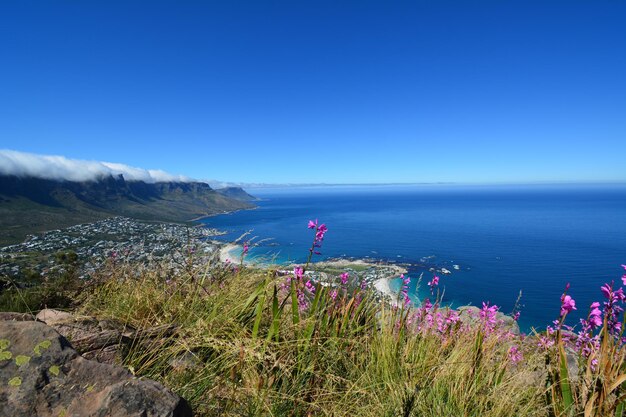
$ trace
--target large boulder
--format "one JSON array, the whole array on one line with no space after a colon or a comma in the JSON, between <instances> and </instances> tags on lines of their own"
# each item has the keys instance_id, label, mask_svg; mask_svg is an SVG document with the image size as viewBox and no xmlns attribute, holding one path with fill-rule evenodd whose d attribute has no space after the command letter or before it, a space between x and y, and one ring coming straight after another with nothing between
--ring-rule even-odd
<instances>
[{"instance_id":1,"label":"large boulder","mask_svg":"<svg viewBox=\"0 0 626 417\"><path fill-rule=\"evenodd\" d=\"M50 417L64 416L69 417L115 417L119 416L146 417L187 417L193 414L184 400L155 381L137 379L122 367L93 361L81 357L65 338L52 328L38 321L14 321L0 321L0 408L2 416L21 417L31 416Z\"/></svg>"}]
</instances>

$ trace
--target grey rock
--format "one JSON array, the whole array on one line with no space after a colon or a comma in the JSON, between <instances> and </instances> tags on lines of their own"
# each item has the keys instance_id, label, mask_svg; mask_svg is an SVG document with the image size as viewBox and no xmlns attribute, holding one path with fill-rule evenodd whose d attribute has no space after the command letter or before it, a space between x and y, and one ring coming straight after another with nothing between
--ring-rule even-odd
<instances>
[{"instance_id":1,"label":"grey rock","mask_svg":"<svg viewBox=\"0 0 626 417\"><path fill-rule=\"evenodd\" d=\"M127 326L112 320L99 320L86 316L78 316L71 313L50 309L44 309L37 315L38 319L53 328L70 341L75 350L87 358L110 364L120 364L129 340L123 333L128 330Z\"/></svg>"},{"instance_id":2,"label":"grey rock","mask_svg":"<svg viewBox=\"0 0 626 417\"><path fill-rule=\"evenodd\" d=\"M49 325L57 323L70 322L74 321L74 316L70 313L58 310L52 309L44 309L37 314L36 319L45 323Z\"/></svg>"},{"instance_id":3,"label":"grey rock","mask_svg":"<svg viewBox=\"0 0 626 417\"><path fill-rule=\"evenodd\" d=\"M0 321L31 321L35 320L35 316L31 314L26 313L8 312L0 312Z\"/></svg>"},{"instance_id":4,"label":"grey rock","mask_svg":"<svg viewBox=\"0 0 626 417\"><path fill-rule=\"evenodd\" d=\"M185 401L155 381L137 379L122 367L97 362L81 357L65 338L52 328L42 323L34 321L0 321L0 379L0 409L3 415L14 417L31 416L49 417L63 415L67 417L119 417L123 416L144 417L187 417L193 414Z\"/></svg>"}]
</instances>

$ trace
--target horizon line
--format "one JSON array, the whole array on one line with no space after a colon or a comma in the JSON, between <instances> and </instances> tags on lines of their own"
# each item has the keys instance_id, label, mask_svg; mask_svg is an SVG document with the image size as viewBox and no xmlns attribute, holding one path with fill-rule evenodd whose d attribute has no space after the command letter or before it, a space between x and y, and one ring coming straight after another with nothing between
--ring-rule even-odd
<instances>
[{"instance_id":1,"label":"horizon line","mask_svg":"<svg viewBox=\"0 0 626 417\"><path fill-rule=\"evenodd\" d=\"M319 187L335 187L358 186L370 186L374 187L379 186L424 186L429 185L433 186L442 185L483 186L487 185L514 186L537 185L626 185L626 180L563 180L559 181L555 180L547 180L545 181L523 181L517 182L513 181L493 182L463 182L449 181L427 182L410 182L360 183L264 183L230 183L230 186L238 186L244 188L271 188L275 187L292 188Z\"/></svg>"}]
</instances>

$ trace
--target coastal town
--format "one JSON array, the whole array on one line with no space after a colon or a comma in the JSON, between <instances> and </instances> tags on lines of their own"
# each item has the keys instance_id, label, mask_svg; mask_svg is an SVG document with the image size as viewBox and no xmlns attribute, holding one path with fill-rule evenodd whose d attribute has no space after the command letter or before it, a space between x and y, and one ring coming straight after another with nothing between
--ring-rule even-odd
<instances>
[{"instance_id":1,"label":"coastal town","mask_svg":"<svg viewBox=\"0 0 626 417\"><path fill-rule=\"evenodd\" d=\"M225 232L199 225L193 226L171 223L146 222L123 217L114 217L95 222L77 225L64 229L58 229L35 235L30 235L21 243L0 248L0 276L22 283L29 277L47 278L65 267L58 254L72 253L76 261L79 279L88 279L107 263L150 264L158 263L172 271L181 270L191 263L198 265L214 260L235 264L240 261L240 247L235 244L228 244L212 239ZM353 286L365 286L375 288L379 296L391 301L396 294L389 286L390 280L406 272L406 268L400 265L353 259L334 259L314 264L306 273L309 278L324 285L333 285L338 275L347 271ZM294 265L277 270L280 275L291 274Z\"/></svg>"},{"instance_id":2,"label":"coastal town","mask_svg":"<svg viewBox=\"0 0 626 417\"><path fill-rule=\"evenodd\" d=\"M220 245L209 238L223 234L217 230L205 227L171 223L146 222L123 217L114 217L92 223L80 224L64 229L53 230L37 235L29 235L24 242L0 248L0 276L18 279L26 275L38 274L42 278L62 267L54 256L59 253L74 253L80 269L79 278L87 279L107 262L148 263L158 262L175 270L181 268L190 258L197 262L203 262L217 253Z\"/></svg>"}]
</instances>

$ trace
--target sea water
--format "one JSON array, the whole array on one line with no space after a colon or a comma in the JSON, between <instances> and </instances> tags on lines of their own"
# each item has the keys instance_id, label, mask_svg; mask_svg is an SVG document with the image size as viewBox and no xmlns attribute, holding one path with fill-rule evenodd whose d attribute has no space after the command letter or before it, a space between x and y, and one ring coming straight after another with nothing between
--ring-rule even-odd
<instances>
[{"instance_id":1,"label":"sea water","mask_svg":"<svg viewBox=\"0 0 626 417\"><path fill-rule=\"evenodd\" d=\"M521 327L526 329L543 327L558 316L561 295L567 283L572 284L569 293L576 301L578 309L568 320L571 325L587 314L590 302L601 299L600 286L612 280L621 286L622 264L626 262L626 185L560 185L470 186L448 185L299 187L251 189L251 193L260 198L257 209L212 217L203 220L207 225L226 231L225 240L231 240L246 232L260 244L252 250L251 256L271 258L276 262L305 262L314 233L306 227L311 218L329 226L318 260L345 257L391 261L408 265L412 295L415 301L432 296L426 284L432 277L432 269L446 268L451 274L438 274L445 301L455 306L471 304L480 306L483 301L498 305L505 314L512 310L521 291ZM423 275L421 285L417 286L419 275ZM391 288L400 288L397 279Z\"/></svg>"}]
</instances>

